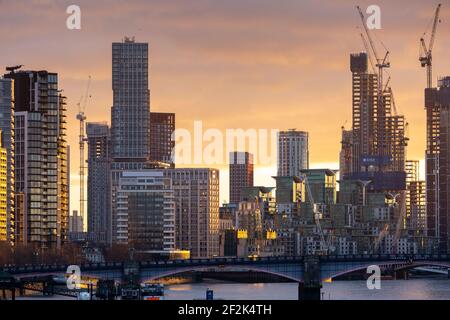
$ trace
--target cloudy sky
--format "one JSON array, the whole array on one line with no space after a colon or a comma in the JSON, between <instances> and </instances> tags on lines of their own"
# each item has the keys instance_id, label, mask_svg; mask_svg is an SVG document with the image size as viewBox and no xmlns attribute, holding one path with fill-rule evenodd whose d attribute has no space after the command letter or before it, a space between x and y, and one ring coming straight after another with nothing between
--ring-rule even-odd
<instances>
[{"instance_id":1,"label":"cloudy sky","mask_svg":"<svg viewBox=\"0 0 450 320\"><path fill-rule=\"evenodd\" d=\"M86 112L89 121L110 121L110 109L112 102L111 79L111 43L121 41L124 36L135 36L137 41L149 43L151 106L152 111L176 112L178 128L192 128L194 120L202 120L204 128L282 129L295 128L310 132L310 161L314 167L337 167L341 125L351 126L351 79L349 69L349 53L364 50L359 34L362 25L354 5L360 5L363 9L372 4L380 5L382 29L375 32L374 37L382 53L381 40L391 53L391 81L398 107L410 124L410 143L408 159L423 159L425 145L425 122L423 104L424 71L418 63L419 39L430 26L437 1L381 1L233 0L127 0L66 1L62 0L0 0L0 68L10 65L24 64L26 69L45 69L59 73L60 85L68 98L69 142L72 147L72 209L78 209L78 165L76 105L85 90L88 75L92 75L91 100ZM449 34L450 0L442 0L443 5L433 58L435 76L450 74L450 39ZM66 7L71 4L80 5L82 15L81 30L67 30L66 25ZM276 171L273 166L257 167L255 181L259 184L272 184L270 177ZM221 171L221 200L228 199L227 172L224 165L216 165Z\"/></svg>"}]
</instances>

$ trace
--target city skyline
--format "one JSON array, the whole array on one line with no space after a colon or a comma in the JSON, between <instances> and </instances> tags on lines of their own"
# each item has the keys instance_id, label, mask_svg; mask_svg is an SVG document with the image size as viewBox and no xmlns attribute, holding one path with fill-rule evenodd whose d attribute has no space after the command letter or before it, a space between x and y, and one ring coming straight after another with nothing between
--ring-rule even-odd
<instances>
[{"instance_id":1,"label":"city skyline","mask_svg":"<svg viewBox=\"0 0 450 320\"><path fill-rule=\"evenodd\" d=\"M356 287L359 300L450 299L450 131L450 71L448 25L450 0L425 3L419 0L395 2L362 0L357 3L339 0L328 3L311 0L192 0L118 0L78 1L30 0L15 2L0 0L0 60L0 124L0 300L46 298L88 300L144 300L199 299L196 290L206 291L206 300L225 300L241 298L256 300L260 285L269 299L330 300L351 299Z\"/></svg>"},{"instance_id":2,"label":"city skyline","mask_svg":"<svg viewBox=\"0 0 450 320\"><path fill-rule=\"evenodd\" d=\"M86 111L88 122L108 121L112 102L110 52L111 43L129 35L142 42L149 42L149 68L152 112L173 112L177 114L177 128L190 128L194 120L202 120L205 127L247 129L250 122L257 128L297 129L310 132L310 166L338 168L340 128L346 121L346 127L350 128L351 81L348 70L348 53L364 50L358 34L360 22L353 4L339 2L323 8L319 5L287 3L282 7L265 1L256 7L252 5L238 14L233 9L237 2L222 4L203 1L209 14L199 5L188 10L181 4L176 5L153 1L152 10L145 10L144 2L137 1L130 3L125 11L118 2L90 3L80 1L83 17L81 31L72 31L65 29L66 3L37 2L28 8L21 8L21 4L1 2L2 12L20 12L27 23L20 23L20 18L14 13L6 17L0 13L2 23L12 23L15 27L15 37L23 37L24 41L8 47L1 54L2 67L24 63L24 70L43 69L59 73L61 86L68 99L68 141L71 146L71 209L78 209L78 158L76 124L76 103L83 94L88 75L92 76L92 98ZM397 105L410 124L409 159L423 159L425 147L425 113L423 107L423 89L426 83L425 74L418 61L419 39L432 17L432 5L418 2L408 2L408 7L403 14L411 18L397 22L401 4L379 3L382 14L382 30L375 30L377 40L382 39L391 52L392 84L395 90ZM444 75L450 66L443 56L450 44L443 34L447 22L443 20L438 32L434 58L435 76ZM47 53L40 56L29 29L41 14L54 18L39 21L41 27L61 40L55 48L45 39L39 39ZM276 173L276 166L260 167L255 164L255 185L274 185L270 177ZM221 170L221 203L228 198L228 171L225 164L216 167ZM126 27L120 22L121 30L116 30L110 21L126 19L127 15L133 15L133 22ZM135 19L140 10L156 19ZM325 83L329 92L316 98L317 92ZM242 108L252 111L237 118L233 115ZM7 28L1 28L0 37L8 41ZM334 117L325 117L329 112L329 106L338 111ZM444 2L442 17L447 16L448 9ZM332 27L333 37L323 30ZM102 13L102 6L107 6L109 14ZM319 126L314 125L318 118L324 123ZM307 13L314 13L315 21L309 18ZM368 1L361 1L360 6L368 5ZM102 29L102 42L97 38ZM329 41L326 49L322 41ZM25 50L30 45L34 50ZM415 81L401 81L411 78ZM243 69L249 72L236 72Z\"/></svg>"}]
</instances>

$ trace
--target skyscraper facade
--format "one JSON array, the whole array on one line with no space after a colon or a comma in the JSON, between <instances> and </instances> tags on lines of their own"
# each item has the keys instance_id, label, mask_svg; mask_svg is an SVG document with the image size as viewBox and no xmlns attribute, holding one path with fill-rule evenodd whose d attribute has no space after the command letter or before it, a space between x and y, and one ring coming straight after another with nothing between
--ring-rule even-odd
<instances>
[{"instance_id":1,"label":"skyscraper facade","mask_svg":"<svg viewBox=\"0 0 450 320\"><path fill-rule=\"evenodd\" d=\"M150 158L152 161L165 163L171 165L169 166L174 167L174 160L172 156L173 150L175 146L175 142L172 137L175 130L175 113L162 113L150 112Z\"/></svg>"},{"instance_id":2,"label":"skyscraper facade","mask_svg":"<svg viewBox=\"0 0 450 320\"><path fill-rule=\"evenodd\" d=\"M175 204L176 238L176 249L189 250L192 258L205 258L219 256L219 171L215 169L204 168L192 169L181 169L169 169L163 170L165 176L171 178L174 191Z\"/></svg>"},{"instance_id":3,"label":"skyscraper facade","mask_svg":"<svg viewBox=\"0 0 450 320\"><path fill-rule=\"evenodd\" d=\"M14 81L11 79L4 79L0 77L0 121L1 139L0 143L3 149L5 148L7 155L7 166L6 189L7 198L6 201L5 226L5 233L7 241L14 242L14 235L15 225L14 227L15 215L14 172L14 90Z\"/></svg>"},{"instance_id":4,"label":"skyscraper facade","mask_svg":"<svg viewBox=\"0 0 450 320\"><path fill-rule=\"evenodd\" d=\"M112 73L113 105L111 111L111 165L110 196L111 202L109 215L111 222L107 237L109 243L118 241L117 236L118 230L114 229L118 226L116 200L118 183L124 171L149 169L155 167L150 164L150 92L148 86L148 43L137 43L134 38L126 37L123 42L112 44Z\"/></svg>"},{"instance_id":5,"label":"skyscraper facade","mask_svg":"<svg viewBox=\"0 0 450 320\"><path fill-rule=\"evenodd\" d=\"M90 240L95 242L104 243L108 242L109 232L111 228L111 221L110 212L111 214L110 183L111 177L110 173L111 165L110 127L105 123L87 123L86 130L88 146L88 190L87 194L88 202L88 235Z\"/></svg>"},{"instance_id":6,"label":"skyscraper facade","mask_svg":"<svg viewBox=\"0 0 450 320\"><path fill-rule=\"evenodd\" d=\"M8 235L9 235L8 229L9 229L8 221L7 217L8 213L7 207L8 203L7 180L7 150L3 146L0 139L0 241L9 241ZM0 138L2 133L0 129Z\"/></svg>"},{"instance_id":7,"label":"skyscraper facade","mask_svg":"<svg viewBox=\"0 0 450 320\"><path fill-rule=\"evenodd\" d=\"M277 176L300 176L301 170L309 168L309 149L308 132L293 130L281 131L278 134L278 171Z\"/></svg>"},{"instance_id":8,"label":"skyscraper facade","mask_svg":"<svg viewBox=\"0 0 450 320\"><path fill-rule=\"evenodd\" d=\"M430 128L435 123L433 119L427 118L427 129L432 131L427 134L427 160L426 164L427 168L426 182L427 186L427 225L428 235L436 239L439 253L450 253L450 247L450 160L450 76L439 79L437 88L430 88L425 90L425 102L427 109L434 110L439 118L439 123L438 128ZM439 166L435 167L436 163Z\"/></svg>"},{"instance_id":9,"label":"skyscraper facade","mask_svg":"<svg viewBox=\"0 0 450 320\"><path fill-rule=\"evenodd\" d=\"M239 204L239 202L243 201L243 196L242 192L244 187L253 187L254 179L254 166L253 155L248 152L230 152L229 157L229 170L230 168L229 185L230 189L229 192L230 204Z\"/></svg>"},{"instance_id":10,"label":"skyscraper facade","mask_svg":"<svg viewBox=\"0 0 450 320\"><path fill-rule=\"evenodd\" d=\"M112 154L115 160L132 161L145 161L149 159L150 153L150 93L148 83L148 43L141 43L135 42L134 38L125 38L122 43L112 43L112 78L113 100L111 126Z\"/></svg>"},{"instance_id":11,"label":"skyscraper facade","mask_svg":"<svg viewBox=\"0 0 450 320\"><path fill-rule=\"evenodd\" d=\"M175 248L175 210L174 191L172 187L172 180L164 175L163 171L157 170L146 170L142 171L125 171L120 179L117 194L117 233L116 237L118 243L128 244L134 248L142 250L163 251L173 251Z\"/></svg>"},{"instance_id":12,"label":"skyscraper facade","mask_svg":"<svg viewBox=\"0 0 450 320\"><path fill-rule=\"evenodd\" d=\"M16 205L16 218L15 229L17 242L34 245L39 248L59 248L67 237L69 204L66 131L66 106L65 99L58 90L58 74L45 71L13 71L4 77L14 80L15 112L15 179Z\"/></svg>"}]
</instances>

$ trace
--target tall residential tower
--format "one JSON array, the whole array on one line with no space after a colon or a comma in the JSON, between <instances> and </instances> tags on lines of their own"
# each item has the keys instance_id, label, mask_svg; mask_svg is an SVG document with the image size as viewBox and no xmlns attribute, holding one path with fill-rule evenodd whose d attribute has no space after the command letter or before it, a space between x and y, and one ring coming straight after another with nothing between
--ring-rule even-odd
<instances>
[{"instance_id":1,"label":"tall residential tower","mask_svg":"<svg viewBox=\"0 0 450 320\"><path fill-rule=\"evenodd\" d=\"M229 180L230 196L229 203L238 205L243 199L243 188L248 187L253 187L254 177L254 171L253 154L246 152L230 152L230 160L229 164L230 172Z\"/></svg>"},{"instance_id":2,"label":"tall residential tower","mask_svg":"<svg viewBox=\"0 0 450 320\"><path fill-rule=\"evenodd\" d=\"M309 168L309 149L308 132L293 130L281 131L278 134L278 171L277 176L300 176L301 170Z\"/></svg>"},{"instance_id":3,"label":"tall residential tower","mask_svg":"<svg viewBox=\"0 0 450 320\"><path fill-rule=\"evenodd\" d=\"M14 81L11 79L4 79L0 77L0 123L1 137L0 146L6 150L7 163L6 190L6 211L4 217L4 228L5 240L10 241L12 244L14 242L15 224L14 226L15 216L14 171L14 123Z\"/></svg>"},{"instance_id":4,"label":"tall residential tower","mask_svg":"<svg viewBox=\"0 0 450 320\"><path fill-rule=\"evenodd\" d=\"M15 231L17 243L31 244L40 249L52 248L59 248L67 237L69 206L66 131L66 103L58 88L58 74L45 71L19 71L13 70L4 77L14 80L15 111L15 177L16 211Z\"/></svg>"},{"instance_id":5,"label":"tall residential tower","mask_svg":"<svg viewBox=\"0 0 450 320\"><path fill-rule=\"evenodd\" d=\"M111 147L110 142L110 127L105 123L87 123L86 130L88 146L88 214L88 238L92 241L102 243L107 243L110 237L109 231L111 228L111 219L110 214L111 210L110 185L110 170L111 164L110 151Z\"/></svg>"}]
</instances>

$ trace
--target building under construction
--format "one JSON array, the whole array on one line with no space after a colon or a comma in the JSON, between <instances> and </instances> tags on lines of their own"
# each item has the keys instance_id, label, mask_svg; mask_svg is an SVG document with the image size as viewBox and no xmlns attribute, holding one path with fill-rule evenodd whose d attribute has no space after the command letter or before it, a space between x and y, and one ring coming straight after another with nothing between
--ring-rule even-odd
<instances>
[{"instance_id":1,"label":"building under construction","mask_svg":"<svg viewBox=\"0 0 450 320\"><path fill-rule=\"evenodd\" d=\"M437 88L425 88L425 105L427 112L427 144L426 159L427 173L426 177L427 181L427 226L428 236L437 239L439 252L448 253L450 248L450 215L449 196L450 180L449 176L450 170L450 76L439 79Z\"/></svg>"},{"instance_id":2,"label":"building under construction","mask_svg":"<svg viewBox=\"0 0 450 320\"><path fill-rule=\"evenodd\" d=\"M406 160L406 175L407 173L406 182L407 187L406 198L406 213L404 222L404 226L408 231L408 235L416 239L422 248L427 247L428 245L426 230L426 185L424 180L420 180L419 167L419 160Z\"/></svg>"},{"instance_id":3,"label":"building under construction","mask_svg":"<svg viewBox=\"0 0 450 320\"><path fill-rule=\"evenodd\" d=\"M380 90L379 74L369 72L368 63L368 53L362 52L350 55L350 69L352 73L352 131L343 130L341 161L341 168L345 168L341 175L341 179L369 181L368 190L377 191L398 191L406 189L405 155L407 140L405 135L406 127L404 116L397 114L393 98L392 90L386 86Z\"/></svg>"}]
</instances>

